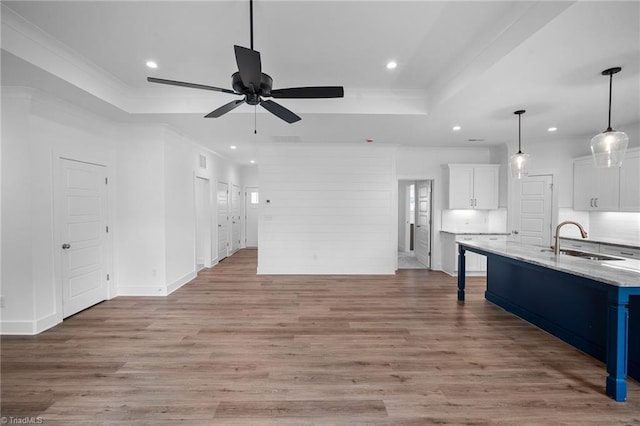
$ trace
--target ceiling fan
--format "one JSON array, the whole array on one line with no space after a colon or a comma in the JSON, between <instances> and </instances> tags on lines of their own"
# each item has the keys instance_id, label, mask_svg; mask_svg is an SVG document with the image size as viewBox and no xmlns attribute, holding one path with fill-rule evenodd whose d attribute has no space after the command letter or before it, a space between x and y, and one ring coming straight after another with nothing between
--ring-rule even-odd
<instances>
[{"instance_id":1,"label":"ceiling fan","mask_svg":"<svg viewBox=\"0 0 640 426\"><path fill-rule=\"evenodd\" d=\"M253 0L250 0L250 30L251 48L234 45L235 54L238 71L232 75L232 86L234 90L205 85L150 77L146 78L150 82L221 92L245 96L241 99L232 101L218 108L205 116L207 118L218 118L245 103L251 105L259 105L286 122L293 123L302 120L299 116L276 102L263 98L301 99L324 98L340 98L344 96L344 90L342 86L324 86L272 89L273 80L270 76L262 72L260 52L253 50Z\"/></svg>"}]
</instances>

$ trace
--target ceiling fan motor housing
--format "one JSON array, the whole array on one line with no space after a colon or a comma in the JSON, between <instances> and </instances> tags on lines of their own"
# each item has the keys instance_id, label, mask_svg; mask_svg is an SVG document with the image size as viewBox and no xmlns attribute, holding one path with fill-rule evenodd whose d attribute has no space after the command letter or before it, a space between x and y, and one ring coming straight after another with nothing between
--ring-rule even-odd
<instances>
[{"instance_id":1,"label":"ceiling fan motor housing","mask_svg":"<svg viewBox=\"0 0 640 426\"><path fill-rule=\"evenodd\" d=\"M250 105L257 105L260 101L259 97L261 96L270 97L273 81L271 77L265 73L261 73L261 84L257 91L254 94L251 89L244 86L239 72L235 72L232 76L232 88L238 93L246 95L246 102Z\"/></svg>"}]
</instances>

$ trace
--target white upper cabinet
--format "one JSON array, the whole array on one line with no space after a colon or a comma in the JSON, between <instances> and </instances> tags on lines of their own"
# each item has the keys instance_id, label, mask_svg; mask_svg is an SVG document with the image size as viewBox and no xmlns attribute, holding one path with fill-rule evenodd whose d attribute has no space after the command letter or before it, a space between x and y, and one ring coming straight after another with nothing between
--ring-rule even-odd
<instances>
[{"instance_id":1,"label":"white upper cabinet","mask_svg":"<svg viewBox=\"0 0 640 426\"><path fill-rule=\"evenodd\" d=\"M634 151L628 151L620 169L620 210L627 212L640 212L640 151L636 150Z\"/></svg>"},{"instance_id":2,"label":"white upper cabinet","mask_svg":"<svg viewBox=\"0 0 640 426\"><path fill-rule=\"evenodd\" d=\"M615 167L611 168L596 168L591 157L588 157L575 160L574 165L574 210L603 211L614 211L618 209L619 201L619 168Z\"/></svg>"},{"instance_id":3,"label":"white upper cabinet","mask_svg":"<svg viewBox=\"0 0 640 426\"><path fill-rule=\"evenodd\" d=\"M573 210L598 211L617 211L640 212L640 150L634 149L628 151L621 167L603 168L596 168L591 157L582 157L574 160L574 181Z\"/></svg>"},{"instance_id":4,"label":"white upper cabinet","mask_svg":"<svg viewBox=\"0 0 640 426\"><path fill-rule=\"evenodd\" d=\"M448 164L449 200L448 209L478 209L489 210L498 208L499 196L499 165L495 164Z\"/></svg>"}]
</instances>

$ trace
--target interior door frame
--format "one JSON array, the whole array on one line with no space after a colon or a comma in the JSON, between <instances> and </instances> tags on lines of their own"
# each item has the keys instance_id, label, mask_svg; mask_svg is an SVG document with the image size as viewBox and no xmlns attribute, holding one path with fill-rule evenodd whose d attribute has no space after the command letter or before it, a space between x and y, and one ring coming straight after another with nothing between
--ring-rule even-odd
<instances>
[{"instance_id":1,"label":"interior door frame","mask_svg":"<svg viewBox=\"0 0 640 426\"><path fill-rule=\"evenodd\" d=\"M257 243L256 246L248 245L248 240L249 214L250 204L251 190L255 189L258 194L258 198L260 195L259 186L245 186L244 189L244 238L243 247L248 248L257 248ZM259 217L256 217L256 227L260 226L259 225ZM256 241L258 241L257 233L256 235Z\"/></svg>"},{"instance_id":2,"label":"interior door frame","mask_svg":"<svg viewBox=\"0 0 640 426\"><path fill-rule=\"evenodd\" d=\"M54 149L51 158L52 171L51 182L52 208L51 212L53 233L52 239L53 271L55 292L55 312L52 319L56 321L48 325L49 319L39 320L36 328L40 331L63 321L63 286L62 253L60 248L63 243L62 234L60 227L63 208L61 201L62 169L62 160L72 161L104 167L107 181L105 222L109 225L109 231L106 235L105 242L105 250L106 266L109 276L107 288L107 301L117 296L117 264L114 260L114 236L117 231L117 227L113 220L116 216L116 182L113 175L116 154L107 152L91 152L80 148L71 152L59 149Z\"/></svg>"},{"instance_id":3,"label":"interior door frame","mask_svg":"<svg viewBox=\"0 0 640 426\"><path fill-rule=\"evenodd\" d=\"M213 216L213 209L211 185L211 178L196 174L194 176L194 193L195 219L194 234L195 240L194 255L194 269L198 271L198 251L197 247L198 241L198 219L197 202L198 180L204 181L208 190L205 198L208 199L208 217L205 217L209 224L208 249L206 247L203 254L204 258L204 263L203 268L210 268L213 264L212 260L213 256L213 231L214 227Z\"/></svg>"},{"instance_id":4,"label":"interior door frame","mask_svg":"<svg viewBox=\"0 0 640 426\"><path fill-rule=\"evenodd\" d=\"M222 180L216 180L216 190L215 195L216 204L215 202L216 210L215 208L216 216L216 225L215 229L216 233L216 262L219 262L226 258L230 255L229 239L230 233L229 227L230 201L229 197L230 191L229 192L230 183ZM226 202L227 206L226 235L226 254L222 257L221 257L219 241L220 223L219 224L220 211L219 209L220 205L218 201L218 193L220 184L226 185L227 189L227 195Z\"/></svg>"},{"instance_id":5,"label":"interior door frame","mask_svg":"<svg viewBox=\"0 0 640 426\"><path fill-rule=\"evenodd\" d=\"M433 215L435 202L435 196L437 185L436 180L433 176L421 175L400 175L396 174L395 180L394 201L393 228L392 232L394 244L394 256L395 272L398 268L397 243L398 239L398 216L399 204L398 189L401 181L431 181L431 199L430 212L431 222L429 226L430 244L431 253L430 260L431 265L427 266L428 270L432 267L435 247L434 242L433 228L434 226L434 219Z\"/></svg>"}]
</instances>

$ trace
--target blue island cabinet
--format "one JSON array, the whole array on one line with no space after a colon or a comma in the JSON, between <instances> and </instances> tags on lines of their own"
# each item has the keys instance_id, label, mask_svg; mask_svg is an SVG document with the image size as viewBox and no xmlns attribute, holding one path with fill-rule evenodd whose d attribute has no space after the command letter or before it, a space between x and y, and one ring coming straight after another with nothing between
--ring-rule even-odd
<instances>
[{"instance_id":1,"label":"blue island cabinet","mask_svg":"<svg viewBox=\"0 0 640 426\"><path fill-rule=\"evenodd\" d=\"M606 363L607 367L606 394L617 401L625 401L627 392L626 375L640 381L640 281L636 287L614 285L561 271L460 244L459 249L459 271L464 271L466 249L487 256L486 299L548 332L588 354ZM458 273L458 301L464 303L465 273Z\"/></svg>"}]
</instances>

